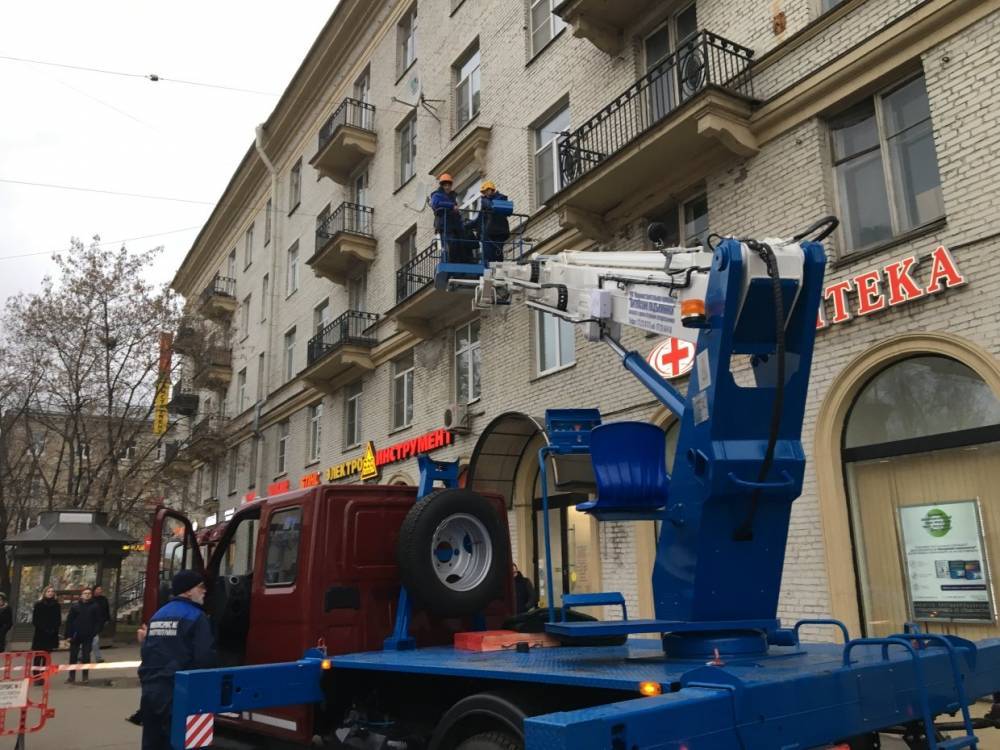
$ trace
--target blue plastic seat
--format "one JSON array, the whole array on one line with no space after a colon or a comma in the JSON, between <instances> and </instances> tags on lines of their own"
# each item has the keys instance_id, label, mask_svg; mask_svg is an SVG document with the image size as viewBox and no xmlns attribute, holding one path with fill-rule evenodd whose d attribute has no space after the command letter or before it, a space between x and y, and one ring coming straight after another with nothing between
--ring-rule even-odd
<instances>
[{"instance_id":1,"label":"blue plastic seat","mask_svg":"<svg viewBox=\"0 0 1000 750\"><path fill-rule=\"evenodd\" d=\"M599 520L645 520L658 519L667 503L669 480L665 463L666 434L660 427L644 422L613 422L596 427L591 431L590 448L597 489L597 498L577 506L578 510L592 514Z\"/></svg>"}]
</instances>

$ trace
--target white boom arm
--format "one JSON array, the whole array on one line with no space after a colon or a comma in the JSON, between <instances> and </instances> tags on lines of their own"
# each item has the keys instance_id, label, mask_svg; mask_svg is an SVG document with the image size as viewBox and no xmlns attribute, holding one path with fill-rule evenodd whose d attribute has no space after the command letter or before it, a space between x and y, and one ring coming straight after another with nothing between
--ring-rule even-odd
<instances>
[{"instance_id":1,"label":"white boom arm","mask_svg":"<svg viewBox=\"0 0 1000 750\"><path fill-rule=\"evenodd\" d=\"M474 303L478 309L520 300L530 307L548 312L573 322L585 324L587 339L597 342L606 334L618 339L622 324L692 342L697 342L700 324L705 319L705 299L714 253L698 248L673 248L662 251L613 252L567 252L534 258L529 262L507 261L491 264L476 285ZM764 240L772 249L781 278L797 281L800 289L803 269L803 251L798 243L778 239ZM741 303L753 279L769 279L766 263L743 243L744 276Z\"/></svg>"}]
</instances>

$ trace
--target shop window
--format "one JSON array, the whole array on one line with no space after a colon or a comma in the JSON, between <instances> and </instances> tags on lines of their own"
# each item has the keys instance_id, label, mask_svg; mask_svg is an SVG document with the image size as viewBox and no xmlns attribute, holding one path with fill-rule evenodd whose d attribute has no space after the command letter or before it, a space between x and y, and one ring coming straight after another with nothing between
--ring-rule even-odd
<instances>
[{"instance_id":1,"label":"shop window","mask_svg":"<svg viewBox=\"0 0 1000 750\"><path fill-rule=\"evenodd\" d=\"M893 89L864 100L830 122L837 194L847 252L858 251L882 242L943 217L944 209L928 99L924 77L920 75Z\"/></svg>"},{"instance_id":2,"label":"shop window","mask_svg":"<svg viewBox=\"0 0 1000 750\"><path fill-rule=\"evenodd\" d=\"M1000 494L1000 403L986 382L962 362L938 355L917 355L888 366L871 378L854 400L845 425L842 446L864 626L867 635L885 636L900 631L903 622L915 620L934 632L942 629L966 637L1000 634L995 621L989 574L1000 562Z\"/></svg>"},{"instance_id":3,"label":"shop window","mask_svg":"<svg viewBox=\"0 0 1000 750\"><path fill-rule=\"evenodd\" d=\"M302 512L299 507L276 512L272 515L268 525L266 558L265 559L265 586L284 586L293 584L296 580L299 545L301 533L301 520Z\"/></svg>"}]
</instances>

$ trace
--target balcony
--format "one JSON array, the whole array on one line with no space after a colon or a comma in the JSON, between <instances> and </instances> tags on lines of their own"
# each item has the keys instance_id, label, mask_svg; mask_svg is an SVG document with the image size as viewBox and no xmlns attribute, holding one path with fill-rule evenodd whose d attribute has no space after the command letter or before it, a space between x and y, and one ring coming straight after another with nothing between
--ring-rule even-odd
<instances>
[{"instance_id":1,"label":"balcony","mask_svg":"<svg viewBox=\"0 0 1000 750\"><path fill-rule=\"evenodd\" d=\"M374 211L371 207L344 202L328 217L317 226L316 233L315 252L306 262L317 276L325 277L339 284L345 284L350 273L361 265L368 265L375 259L376 241L373 235L373 223Z\"/></svg>"},{"instance_id":2,"label":"balcony","mask_svg":"<svg viewBox=\"0 0 1000 750\"><path fill-rule=\"evenodd\" d=\"M227 321L231 319L237 307L236 290L236 279L216 275L207 287L202 291L199 301L199 310L205 317L220 321Z\"/></svg>"},{"instance_id":3,"label":"balcony","mask_svg":"<svg viewBox=\"0 0 1000 750\"><path fill-rule=\"evenodd\" d=\"M225 432L226 418L220 414L207 414L197 421L191 433L186 450L193 458L204 462L214 460L226 452L226 437Z\"/></svg>"},{"instance_id":4,"label":"balcony","mask_svg":"<svg viewBox=\"0 0 1000 750\"><path fill-rule=\"evenodd\" d=\"M182 381L178 381L173 387L171 391L171 397L168 403L168 412L184 416L193 416L197 414L199 402L199 394L185 389L187 385Z\"/></svg>"},{"instance_id":5,"label":"balcony","mask_svg":"<svg viewBox=\"0 0 1000 750\"><path fill-rule=\"evenodd\" d=\"M180 441L171 441L164 444L164 472L172 476L179 477L183 477L191 474L193 470L193 462L191 454L186 450Z\"/></svg>"},{"instance_id":6,"label":"balcony","mask_svg":"<svg viewBox=\"0 0 1000 750\"><path fill-rule=\"evenodd\" d=\"M603 51L611 55L618 55L624 48L624 30L648 9L658 4L656 0L562 0L554 5L553 12L572 26L574 36L586 39Z\"/></svg>"},{"instance_id":7,"label":"balcony","mask_svg":"<svg viewBox=\"0 0 1000 750\"><path fill-rule=\"evenodd\" d=\"M319 133L317 154L310 160L310 164L323 176L327 177L340 184L345 185L349 182L351 174L366 160L375 154L377 138L374 128L375 107L368 103L347 97L322 127Z\"/></svg>"},{"instance_id":8,"label":"balcony","mask_svg":"<svg viewBox=\"0 0 1000 750\"><path fill-rule=\"evenodd\" d=\"M607 241L617 227L662 206L665 197L690 188L718 170L759 150L749 125L753 102L750 69L753 52L709 32L701 32L571 133L559 139L559 163L562 189L545 202L558 213L560 224L596 241Z\"/></svg>"},{"instance_id":9,"label":"balcony","mask_svg":"<svg viewBox=\"0 0 1000 750\"><path fill-rule=\"evenodd\" d=\"M232 378L232 353L229 349L217 346L208 348L199 360L199 367L192 381L194 387L214 390L222 390L228 386Z\"/></svg>"},{"instance_id":10,"label":"balcony","mask_svg":"<svg viewBox=\"0 0 1000 750\"><path fill-rule=\"evenodd\" d=\"M438 266L444 258L439 241L435 239L430 246L405 263L396 272L396 305L386 314L396 320L397 326L421 338L430 338L435 331L448 325L469 312L471 306L463 303L465 296L459 297L455 293L464 291L463 287L448 292L444 278L434 284ZM471 301L471 290L467 298Z\"/></svg>"},{"instance_id":11,"label":"balcony","mask_svg":"<svg viewBox=\"0 0 1000 750\"><path fill-rule=\"evenodd\" d=\"M373 370L374 366L371 356L371 349L377 342L374 327L378 320L378 314L353 310L349 310L322 328L318 334L309 340L307 348L307 368L301 375L307 383L320 390L331 393L352 381L365 372Z\"/></svg>"},{"instance_id":12,"label":"balcony","mask_svg":"<svg viewBox=\"0 0 1000 750\"><path fill-rule=\"evenodd\" d=\"M198 349L200 337L198 329L189 323L183 322L178 326L172 342L172 350L176 353L184 355L193 355Z\"/></svg>"}]
</instances>

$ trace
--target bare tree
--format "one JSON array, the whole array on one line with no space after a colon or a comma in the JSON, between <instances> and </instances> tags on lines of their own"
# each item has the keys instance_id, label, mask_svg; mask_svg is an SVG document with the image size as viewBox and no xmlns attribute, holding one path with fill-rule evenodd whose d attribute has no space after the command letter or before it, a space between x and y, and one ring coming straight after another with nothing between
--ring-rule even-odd
<instances>
[{"instance_id":1,"label":"bare tree","mask_svg":"<svg viewBox=\"0 0 1000 750\"><path fill-rule=\"evenodd\" d=\"M36 490L33 500L42 510L60 506L107 511L110 522L146 523L147 505L170 491L170 479L163 473L162 438L151 433L159 360L160 332L174 330L178 320L178 302L167 286L154 286L146 278L158 250L134 254L123 247L113 252L100 247L97 236L89 246L75 239L66 253L55 256L58 273L43 280L40 291L10 298L0 320L0 345L9 353L18 392L23 394L13 421L10 417L6 453L20 456ZM9 527L0 511L0 534Z\"/></svg>"}]
</instances>

